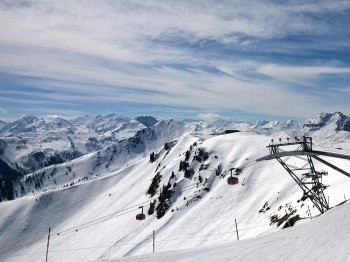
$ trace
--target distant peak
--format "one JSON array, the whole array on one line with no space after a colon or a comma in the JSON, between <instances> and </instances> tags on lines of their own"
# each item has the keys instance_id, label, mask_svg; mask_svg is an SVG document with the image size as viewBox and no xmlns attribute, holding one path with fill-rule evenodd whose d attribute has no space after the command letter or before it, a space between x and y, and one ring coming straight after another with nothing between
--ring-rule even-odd
<instances>
[{"instance_id":1,"label":"distant peak","mask_svg":"<svg viewBox=\"0 0 350 262\"><path fill-rule=\"evenodd\" d=\"M107 118L115 118L122 117L120 116L115 113L111 113L104 116Z\"/></svg>"},{"instance_id":2,"label":"distant peak","mask_svg":"<svg viewBox=\"0 0 350 262\"><path fill-rule=\"evenodd\" d=\"M336 112L332 114L330 113L322 113L320 114L316 117L308 119L305 123L303 127L307 128L311 131L314 131L322 129L329 126L329 130L332 130L336 132L341 131L346 131L350 132L350 117L345 115L341 112Z\"/></svg>"},{"instance_id":3,"label":"distant peak","mask_svg":"<svg viewBox=\"0 0 350 262\"><path fill-rule=\"evenodd\" d=\"M318 117L324 119L324 118L328 118L336 116L341 116L339 117L346 116L341 112L338 111L332 114L333 113L323 113L323 112L318 115Z\"/></svg>"},{"instance_id":4,"label":"distant peak","mask_svg":"<svg viewBox=\"0 0 350 262\"><path fill-rule=\"evenodd\" d=\"M154 125L159 122L158 121L157 119L151 116L139 116L134 119L148 127L154 126Z\"/></svg>"},{"instance_id":5,"label":"distant peak","mask_svg":"<svg viewBox=\"0 0 350 262\"><path fill-rule=\"evenodd\" d=\"M32 122L36 121L34 120L39 120L37 119L39 118L33 115L25 115L20 119L23 120L29 123Z\"/></svg>"}]
</instances>

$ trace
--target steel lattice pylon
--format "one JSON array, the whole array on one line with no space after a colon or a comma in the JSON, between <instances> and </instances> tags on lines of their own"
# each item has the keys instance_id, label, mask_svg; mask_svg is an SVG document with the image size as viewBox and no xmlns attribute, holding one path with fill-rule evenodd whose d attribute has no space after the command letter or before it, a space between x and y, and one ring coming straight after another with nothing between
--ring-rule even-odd
<instances>
[{"instance_id":1,"label":"steel lattice pylon","mask_svg":"<svg viewBox=\"0 0 350 262\"><path fill-rule=\"evenodd\" d=\"M350 156L320 151L314 151L312 148L312 137L303 137L303 141L299 141L296 137L294 142L290 142L286 143L282 143L280 138L280 143L275 143L271 139L271 143L268 147L270 152L270 155L264 157L256 160L257 161L276 159L284 168L303 191L304 195L303 198L309 198L321 213L325 212L329 209L329 205L323 191L325 187L322 183L322 177L329 173L322 171L316 171L314 166L313 159L315 159L345 175L350 177L350 174L339 168L320 158L319 155L346 159L350 160ZM305 161L305 163L301 168L287 163L293 157L297 157L297 158ZM286 147L288 150L281 149Z\"/></svg>"}]
</instances>

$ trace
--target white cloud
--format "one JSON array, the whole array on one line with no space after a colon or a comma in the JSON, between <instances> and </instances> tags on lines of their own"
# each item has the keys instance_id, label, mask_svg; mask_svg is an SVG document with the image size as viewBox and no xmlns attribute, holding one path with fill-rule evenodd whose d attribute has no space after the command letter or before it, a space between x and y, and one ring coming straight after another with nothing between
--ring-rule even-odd
<instances>
[{"instance_id":1,"label":"white cloud","mask_svg":"<svg viewBox=\"0 0 350 262\"><path fill-rule=\"evenodd\" d=\"M218 120L223 119L225 118L217 114L213 113L202 113L198 115L199 119L206 122L211 123L212 123Z\"/></svg>"},{"instance_id":2,"label":"white cloud","mask_svg":"<svg viewBox=\"0 0 350 262\"><path fill-rule=\"evenodd\" d=\"M246 44L250 42L245 37L261 38L265 39L270 38L281 37L290 33L297 34L304 32L323 33L325 29L322 21L316 21L304 15L295 16L304 12L322 12L329 9L339 11L346 10L350 5L343 1L337 5L322 1L316 5L302 4L289 6L274 4L268 1L160 1L83 1L41 1L30 2L29 7L5 8L0 9L0 21L2 25L9 25L0 27L0 43L13 46L28 46L61 50L70 52L86 54L123 61L147 63L154 61L169 61L186 60L187 53L173 46L159 44L157 40L171 41L179 38L190 43L206 40L213 40L228 44Z\"/></svg>"},{"instance_id":3,"label":"white cloud","mask_svg":"<svg viewBox=\"0 0 350 262\"><path fill-rule=\"evenodd\" d=\"M320 34L327 32L329 25L326 20L313 20L307 13L319 15L329 12L343 12L350 7L349 1L321 1L310 3L277 4L273 1L230 1L226 0L162 1L118 1L38 0L22 6L10 1L5 9L0 1L0 72L37 78L28 81L39 89L36 99L28 102L38 104L43 98L53 103L77 102L82 100L99 102L124 101L180 106L192 106L203 111L213 111L237 109L255 113L295 115L310 115L306 108L311 107L315 110L323 108L319 100L306 95L300 95L280 82L296 83L294 79L301 79L302 83L326 74L341 74L349 72L349 68L329 65L310 66L306 67L302 65L288 66L277 63L264 64L258 58L254 62L254 57L245 59L221 53L210 46L211 42L231 48L243 49L267 39L280 39L287 35ZM279 52L293 52L294 46L280 46ZM24 99L3 97L6 101ZM279 81L264 79L260 76L268 76ZM222 72L223 74L204 69L205 67ZM298 101L299 105L295 107L290 101ZM200 43L200 49L191 47ZM29 95L30 91L20 91ZM272 43L271 50L275 48Z\"/></svg>"},{"instance_id":4,"label":"white cloud","mask_svg":"<svg viewBox=\"0 0 350 262\"><path fill-rule=\"evenodd\" d=\"M304 78L313 78L321 76L319 75L336 74L350 74L350 68L348 67L321 66L291 66L272 64L268 64L266 65L262 65L257 71L263 74L273 77L273 78L289 80Z\"/></svg>"}]
</instances>

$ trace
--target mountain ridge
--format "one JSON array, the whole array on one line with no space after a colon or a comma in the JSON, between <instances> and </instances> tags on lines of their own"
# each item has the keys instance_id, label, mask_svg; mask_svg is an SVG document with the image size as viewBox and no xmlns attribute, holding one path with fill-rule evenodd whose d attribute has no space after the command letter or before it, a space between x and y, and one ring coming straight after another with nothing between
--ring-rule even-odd
<instances>
[{"instance_id":1,"label":"mountain ridge","mask_svg":"<svg viewBox=\"0 0 350 262\"><path fill-rule=\"evenodd\" d=\"M86 116L78 117L69 121L58 116L48 116L40 118L33 116L25 116L18 120L6 124L0 131L0 158L10 165L19 167L21 172L32 172L44 167L54 164L59 164L102 149L134 136L137 132L153 126L162 121L150 116L140 116L132 119L113 114L108 115ZM299 137L304 135L325 136L341 142L349 137L350 123L350 117L338 112L332 114L322 113L315 117L308 119L303 125L293 120L283 121L261 121L251 122L223 120L219 120L210 123L181 121L177 122L191 126L194 131L206 132L210 134L223 134L227 131L234 130L244 132L253 132L268 135Z\"/></svg>"},{"instance_id":2,"label":"mountain ridge","mask_svg":"<svg viewBox=\"0 0 350 262\"><path fill-rule=\"evenodd\" d=\"M123 256L148 253L153 230L157 231L157 250L180 249L219 244L234 240L234 218L241 226L240 238L249 238L280 230L287 225L289 217L308 218L309 208L313 216L319 213L309 199L303 199L303 193L277 162L256 163L256 159L269 154L267 147L273 137L285 139L290 135L280 131L276 133L240 132L226 134L221 131L232 127L219 124L208 129L202 123L191 123L172 120L159 120L155 125L135 131L133 135L113 142L99 149L63 163L53 164L30 173L15 181L15 200L0 202L0 231L7 245L22 246L6 252L10 261L16 261L17 255L31 253L34 260L38 260L46 241L48 228L52 228L52 249L60 252L50 254L50 261L80 261L85 259L94 260L110 260ZM319 163L315 163L315 169L328 171L330 176L325 176L323 182L327 186L325 190L333 206L344 200L344 195L350 185L349 179L333 172ZM320 145L344 152L350 151L349 137L345 136L348 132L334 132L334 136L345 140L335 145L333 137L323 137L321 132L313 141L316 148ZM79 149L83 145L73 139L64 141L66 147ZM144 206L145 221L136 221L135 216L141 212L139 206ZM227 180L231 174L239 180L237 185L228 185ZM69 250L75 242L81 250L63 253L59 250ZM306 164L299 158L290 163L296 166ZM274 122L266 127L266 123L260 123L264 128L279 126ZM0 244L0 255L5 249L5 242ZM22 136L22 147L30 142ZM349 169L349 163L335 161ZM218 127L218 135L211 132ZM39 242L30 243L34 238Z\"/></svg>"}]
</instances>

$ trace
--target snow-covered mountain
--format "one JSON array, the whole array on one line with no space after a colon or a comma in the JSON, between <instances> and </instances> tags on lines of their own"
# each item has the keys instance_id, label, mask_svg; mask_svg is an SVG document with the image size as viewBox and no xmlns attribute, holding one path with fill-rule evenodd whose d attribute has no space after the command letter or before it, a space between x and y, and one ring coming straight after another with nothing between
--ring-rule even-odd
<instances>
[{"instance_id":1,"label":"snow-covered mountain","mask_svg":"<svg viewBox=\"0 0 350 262\"><path fill-rule=\"evenodd\" d=\"M105 116L99 115L94 117L90 116L79 117L71 120L64 119L58 116L48 116L40 118L33 116L25 116L18 120L5 124L0 130L0 136L22 136L38 134L47 135L48 133L57 135L62 134L62 135L67 134L105 134L111 131L115 131L119 129L121 125L131 122L137 122L145 128L146 125L136 119L134 120L114 114L110 114Z\"/></svg>"},{"instance_id":2,"label":"snow-covered mountain","mask_svg":"<svg viewBox=\"0 0 350 262\"><path fill-rule=\"evenodd\" d=\"M303 126L303 130L307 132L311 132L322 135L332 136L335 132L337 133L341 131L345 131L350 132L350 117L345 115L341 112L337 112L333 114L327 113L322 113L317 116L306 121Z\"/></svg>"},{"instance_id":3,"label":"snow-covered mountain","mask_svg":"<svg viewBox=\"0 0 350 262\"><path fill-rule=\"evenodd\" d=\"M23 169L24 173L32 172L46 166L62 163L76 158L89 153L95 152L101 149L133 136L139 131L151 126L152 121L147 122L140 117L141 121L118 116L114 114L103 116L99 115L95 117L87 116L78 118L71 120L67 120L57 116L49 116L41 118L33 116L25 116L16 121L5 124L0 130L0 158L8 163L14 163Z\"/></svg>"},{"instance_id":4,"label":"snow-covered mountain","mask_svg":"<svg viewBox=\"0 0 350 262\"><path fill-rule=\"evenodd\" d=\"M84 117L70 122L75 133L81 132L83 138L89 137L87 130L97 126L105 126L105 132L94 131L95 138L102 146L71 160L46 166L15 180L13 184L16 200L0 202L0 256L6 261L40 260L45 253L48 228L51 228L50 261L112 261L116 258L152 252L152 233L156 232L156 252L215 245L234 241L236 237L235 228L235 218L240 228L240 240L278 231L299 219L309 218L309 208L312 216L320 214L309 199L304 199L302 192L277 161L257 162L255 160L268 154L267 146L271 140L281 137L285 139L293 134L308 135L317 134L313 141L315 147L322 146L345 153L350 152L350 139L346 130L334 131L332 138L326 125L312 130L293 121L284 122L236 123L227 121L209 124L143 118L143 128L134 128L134 133L123 139L110 139L102 145L103 137L111 137L119 127L106 120L94 125L94 118ZM326 186L325 193L329 197L330 205L334 206L343 201L350 185L350 179L319 163L315 163L315 169L330 172L322 181ZM332 163L341 166L345 171L350 168L349 160L335 159ZM74 147L79 152L83 152L82 140L74 140L75 136L71 135ZM13 137L1 137L4 142L4 154L9 157L7 150ZM235 185L227 185L227 179L231 172L240 182ZM140 206L144 206L145 220L137 221L134 216L141 212ZM289 164L296 166L305 164L302 159L297 158ZM136 119L127 119L126 124L141 123ZM35 119L26 122L38 130ZM238 130L242 132L224 134L225 130ZM28 147L32 146L28 141L22 144ZM321 130L327 130L324 137Z\"/></svg>"},{"instance_id":5,"label":"snow-covered mountain","mask_svg":"<svg viewBox=\"0 0 350 262\"><path fill-rule=\"evenodd\" d=\"M2 129L6 124L7 123L1 120L0 121L0 129Z\"/></svg>"},{"instance_id":6,"label":"snow-covered mountain","mask_svg":"<svg viewBox=\"0 0 350 262\"><path fill-rule=\"evenodd\" d=\"M17 184L15 191L15 196L21 196L35 191L40 192L44 190L57 189L71 186L77 183L81 183L85 181L91 180L109 173L123 168L134 162L144 158L149 159L150 153L162 147L167 143L169 147L173 144L171 141L184 133L191 130L191 126L172 120L163 120L151 127L145 128L139 131L132 137L119 141L115 144L104 148L96 152L88 154L74 160L65 162L61 164L52 165L38 170L31 174L24 176Z\"/></svg>"},{"instance_id":7,"label":"snow-covered mountain","mask_svg":"<svg viewBox=\"0 0 350 262\"><path fill-rule=\"evenodd\" d=\"M158 121L157 119L151 116L139 116L134 119L148 127L150 127L156 124Z\"/></svg>"},{"instance_id":8,"label":"snow-covered mountain","mask_svg":"<svg viewBox=\"0 0 350 262\"><path fill-rule=\"evenodd\" d=\"M263 120L254 122L238 121L234 121L224 120L220 119L212 123L208 123L202 122L199 124L204 128L210 130L216 134L222 133L228 130L237 130L247 132L252 132L269 135L273 134L282 133L286 134L293 135L299 134L302 124L293 120L283 121L269 121Z\"/></svg>"}]
</instances>

